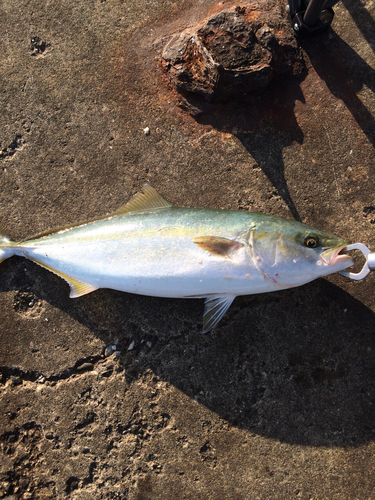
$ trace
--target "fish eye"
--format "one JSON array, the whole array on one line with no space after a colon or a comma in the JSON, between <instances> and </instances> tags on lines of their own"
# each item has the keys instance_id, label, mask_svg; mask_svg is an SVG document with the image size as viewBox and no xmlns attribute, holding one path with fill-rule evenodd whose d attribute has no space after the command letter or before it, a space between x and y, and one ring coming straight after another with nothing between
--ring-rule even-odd
<instances>
[{"instance_id":1,"label":"fish eye","mask_svg":"<svg viewBox=\"0 0 375 500\"><path fill-rule=\"evenodd\" d=\"M303 241L303 243L306 247L311 248L317 248L315 247L319 246L319 239L317 236L309 234L310 235L306 235Z\"/></svg>"}]
</instances>

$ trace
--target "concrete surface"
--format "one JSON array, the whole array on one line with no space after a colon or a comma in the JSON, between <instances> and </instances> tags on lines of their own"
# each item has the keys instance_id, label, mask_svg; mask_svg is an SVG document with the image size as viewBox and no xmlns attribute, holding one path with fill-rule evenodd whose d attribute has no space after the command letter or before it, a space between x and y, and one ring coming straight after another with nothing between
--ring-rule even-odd
<instances>
[{"instance_id":1,"label":"concrete surface","mask_svg":"<svg viewBox=\"0 0 375 500\"><path fill-rule=\"evenodd\" d=\"M356 284L338 275L280 293L237 298L218 328L205 335L201 334L203 301L158 299L102 290L75 300L68 299L68 285L49 272L21 258L13 258L0 265L0 391L0 497L10 499L127 499L131 500L371 499L375 498L375 321L374 276ZM295 218L375 249L374 155L375 71L374 1L345 1L337 6L332 30L319 38L302 43L307 69L299 78L288 76L262 93L244 96L240 102L222 103L207 115L195 119L180 108L157 59L170 37L221 8L211 1L59 0L3 0L0 6L1 45L0 182L1 225L14 238L20 239L46 229L102 215L123 205L147 180L174 204L260 211Z\"/></svg>"}]
</instances>

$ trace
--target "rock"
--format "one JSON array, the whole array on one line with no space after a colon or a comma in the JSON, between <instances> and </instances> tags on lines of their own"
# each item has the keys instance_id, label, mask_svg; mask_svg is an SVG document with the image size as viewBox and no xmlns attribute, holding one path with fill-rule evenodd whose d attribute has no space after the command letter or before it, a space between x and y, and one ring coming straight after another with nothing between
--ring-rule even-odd
<instances>
[{"instance_id":1,"label":"rock","mask_svg":"<svg viewBox=\"0 0 375 500\"><path fill-rule=\"evenodd\" d=\"M207 102L230 98L257 89L264 88L275 78L293 69L299 73L303 66L303 59L299 50L283 4L278 0L267 0L263 3L247 2L246 6L228 8L212 16L195 27L174 35L164 48L161 58L161 65L168 75L173 85L193 114L197 114L196 101L197 96ZM202 112L205 108L204 104L198 107Z\"/></svg>"},{"instance_id":2,"label":"rock","mask_svg":"<svg viewBox=\"0 0 375 500\"><path fill-rule=\"evenodd\" d=\"M20 377L16 376L11 376L10 379L12 385L14 386L21 385L22 383L22 381Z\"/></svg>"},{"instance_id":3,"label":"rock","mask_svg":"<svg viewBox=\"0 0 375 500\"><path fill-rule=\"evenodd\" d=\"M115 350L116 352L116 345L112 345L112 344L106 347L104 354L105 357L108 357L112 355Z\"/></svg>"},{"instance_id":4,"label":"rock","mask_svg":"<svg viewBox=\"0 0 375 500\"><path fill-rule=\"evenodd\" d=\"M91 371L93 370L94 366L92 363L86 362L76 368L78 372Z\"/></svg>"}]
</instances>

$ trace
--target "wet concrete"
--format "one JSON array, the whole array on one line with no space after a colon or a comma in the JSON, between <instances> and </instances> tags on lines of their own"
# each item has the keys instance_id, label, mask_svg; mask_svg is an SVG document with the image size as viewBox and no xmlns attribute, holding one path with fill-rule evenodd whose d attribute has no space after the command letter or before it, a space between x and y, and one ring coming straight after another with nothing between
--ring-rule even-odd
<instances>
[{"instance_id":1,"label":"wet concrete","mask_svg":"<svg viewBox=\"0 0 375 500\"><path fill-rule=\"evenodd\" d=\"M21 258L11 258L0 266L0 443L1 498L142 499L207 499L372 498L374 494L375 317L374 278L356 283L336 275L290 291L237 298L218 328L202 336L202 300L169 300L101 290L71 301L67 284L49 272ZM375 103L374 8L372 2L338 4L332 30L320 37L300 43L307 69L298 77L290 75L264 90L222 103L196 119L180 108L175 92L160 67L161 52L173 35L234 4L204 1L192 2L53 1L47 3L3 1L0 18L2 41L1 61L0 168L1 226L16 240L49 228L84 220L116 210L147 181L174 204L257 211L294 218L374 249L374 127Z\"/></svg>"}]
</instances>

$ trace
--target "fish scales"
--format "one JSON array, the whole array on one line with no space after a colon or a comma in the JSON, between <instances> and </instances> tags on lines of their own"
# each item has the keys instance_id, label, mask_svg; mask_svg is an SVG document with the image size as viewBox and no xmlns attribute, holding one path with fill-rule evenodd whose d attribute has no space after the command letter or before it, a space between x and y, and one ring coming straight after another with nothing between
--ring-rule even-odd
<instances>
[{"instance_id":1,"label":"fish scales","mask_svg":"<svg viewBox=\"0 0 375 500\"><path fill-rule=\"evenodd\" d=\"M71 285L71 297L78 297L99 288L109 288L133 293L163 297L205 297L204 331L215 326L228 308L235 296L274 291L301 285L314 279L349 267L353 262L349 256L341 254L346 245L345 241L301 223L269 215L213 209L174 207L147 184L128 204L109 216L44 233L22 242L13 242L0 231L0 261L13 255L26 257L64 278Z\"/></svg>"},{"instance_id":2,"label":"fish scales","mask_svg":"<svg viewBox=\"0 0 375 500\"><path fill-rule=\"evenodd\" d=\"M172 208L168 210L121 215L108 220L102 220L22 243L20 247L15 249L15 254L28 257L53 269L99 288L111 288L122 291L165 297L180 297L218 293L246 294L248 289L247 281L249 272L253 281L259 279L259 291L265 291L274 288L274 284L266 280L246 252L241 252L233 259L218 259L198 247L193 241L195 237L219 234L228 239L246 239L246 234L242 234L253 222L251 214L200 209Z\"/></svg>"}]
</instances>

